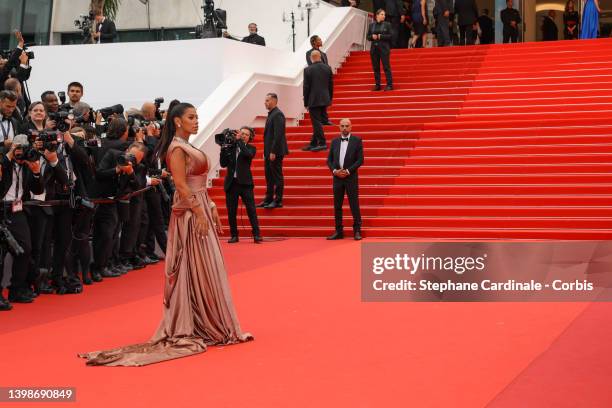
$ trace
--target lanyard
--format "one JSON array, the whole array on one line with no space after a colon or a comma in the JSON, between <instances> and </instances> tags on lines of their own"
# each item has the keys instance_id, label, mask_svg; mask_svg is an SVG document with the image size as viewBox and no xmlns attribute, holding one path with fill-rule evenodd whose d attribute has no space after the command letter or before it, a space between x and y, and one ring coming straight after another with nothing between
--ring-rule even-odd
<instances>
[{"instance_id":1,"label":"lanyard","mask_svg":"<svg viewBox=\"0 0 612 408\"><path fill-rule=\"evenodd\" d=\"M16 163L13 169L13 173L16 181L15 196L15 200L19 200L20 180L23 170L21 166L17 164Z\"/></svg>"},{"instance_id":2,"label":"lanyard","mask_svg":"<svg viewBox=\"0 0 612 408\"><path fill-rule=\"evenodd\" d=\"M8 124L7 128L4 127L4 118L1 122L0 120L0 127L2 130L2 131L4 138L3 140L7 140L12 126L12 123L10 119L8 119L7 118Z\"/></svg>"}]
</instances>

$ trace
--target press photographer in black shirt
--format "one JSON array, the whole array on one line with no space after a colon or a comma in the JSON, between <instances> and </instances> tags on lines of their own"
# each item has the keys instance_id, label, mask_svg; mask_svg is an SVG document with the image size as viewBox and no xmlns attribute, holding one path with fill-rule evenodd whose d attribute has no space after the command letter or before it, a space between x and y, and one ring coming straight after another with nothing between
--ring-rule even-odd
<instances>
[{"instance_id":1,"label":"press photographer in black shirt","mask_svg":"<svg viewBox=\"0 0 612 408\"><path fill-rule=\"evenodd\" d=\"M224 183L224 188L226 195L226 201L231 237L228 243L235 243L239 241L239 236L237 222L237 216L238 198L240 197L245 205L251 226L255 243L261 243L262 239L256 212L254 197L254 185L251 170L251 164L256 152L256 147L249 144L253 139L255 135L253 128L244 126L234 136L235 142L222 145L220 156L220 165L227 168L227 172Z\"/></svg>"}]
</instances>

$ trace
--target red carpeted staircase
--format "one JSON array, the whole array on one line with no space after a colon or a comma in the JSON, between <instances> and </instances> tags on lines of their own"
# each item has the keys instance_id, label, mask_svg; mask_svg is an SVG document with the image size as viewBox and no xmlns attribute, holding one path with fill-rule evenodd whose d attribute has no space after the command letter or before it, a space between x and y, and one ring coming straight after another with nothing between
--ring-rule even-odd
<instances>
[{"instance_id":1,"label":"red carpeted staircase","mask_svg":"<svg viewBox=\"0 0 612 408\"><path fill-rule=\"evenodd\" d=\"M359 174L364 236L447 239L612 239L612 40L599 40L407 50L393 50L391 60L396 90L389 92L372 92L373 80L368 52L353 52L336 75L333 105L328 111L333 123L347 117L353 121L353 134L363 137L365 160ZM326 166L327 151L315 153L299 150L310 140L311 128L308 114L299 126L287 129L290 154L284 161L285 187L284 209L257 209L263 236L325 236L333 232L333 203L330 173ZM261 201L265 188L262 154L262 129L257 129L258 158L253 163L256 201ZM212 197L219 203L225 202L221 178L213 181ZM238 212L242 236L249 236L250 226L242 206ZM345 202L345 227L349 232L353 219ZM327 141L339 134L338 127L326 126ZM225 219L227 211L222 203L219 209Z\"/></svg>"}]
</instances>

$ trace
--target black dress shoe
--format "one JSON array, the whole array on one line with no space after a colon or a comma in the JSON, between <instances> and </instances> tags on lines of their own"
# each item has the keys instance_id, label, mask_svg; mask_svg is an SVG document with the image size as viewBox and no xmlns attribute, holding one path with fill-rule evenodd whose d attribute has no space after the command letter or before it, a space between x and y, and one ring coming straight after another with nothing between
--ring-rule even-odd
<instances>
[{"instance_id":1,"label":"black dress shoe","mask_svg":"<svg viewBox=\"0 0 612 408\"><path fill-rule=\"evenodd\" d=\"M264 208L268 206L271 202L263 201L256 205L257 208Z\"/></svg>"},{"instance_id":2,"label":"black dress shoe","mask_svg":"<svg viewBox=\"0 0 612 408\"><path fill-rule=\"evenodd\" d=\"M129 262L133 265L133 269L140 269L144 268L147 264L145 263L143 259L138 256L133 256L135 257L131 258Z\"/></svg>"},{"instance_id":3,"label":"black dress shoe","mask_svg":"<svg viewBox=\"0 0 612 408\"><path fill-rule=\"evenodd\" d=\"M309 144L301 148L302 151L310 151L314 150L316 146L314 146Z\"/></svg>"},{"instance_id":4,"label":"black dress shoe","mask_svg":"<svg viewBox=\"0 0 612 408\"><path fill-rule=\"evenodd\" d=\"M394 89L392 85L388 85L385 87L385 91L389 91Z\"/></svg>"},{"instance_id":5,"label":"black dress shoe","mask_svg":"<svg viewBox=\"0 0 612 408\"><path fill-rule=\"evenodd\" d=\"M229 242L230 244L239 242L239 240L238 236L233 236L228 240L228 244Z\"/></svg>"},{"instance_id":6,"label":"black dress shoe","mask_svg":"<svg viewBox=\"0 0 612 408\"><path fill-rule=\"evenodd\" d=\"M96 272L92 272L92 278L93 282L101 282L103 279L100 273Z\"/></svg>"},{"instance_id":7,"label":"black dress shoe","mask_svg":"<svg viewBox=\"0 0 612 408\"><path fill-rule=\"evenodd\" d=\"M89 273L87 272L83 272L82 275L82 281L84 285L92 285L93 283L92 279L89 277Z\"/></svg>"},{"instance_id":8,"label":"black dress shoe","mask_svg":"<svg viewBox=\"0 0 612 408\"><path fill-rule=\"evenodd\" d=\"M283 206L282 202L278 202L274 201L273 202L264 207L265 208L267 209L282 208Z\"/></svg>"},{"instance_id":9,"label":"black dress shoe","mask_svg":"<svg viewBox=\"0 0 612 408\"><path fill-rule=\"evenodd\" d=\"M341 232L336 231L334 234L328 237L327 236L327 240L336 240L343 239L344 237L343 233Z\"/></svg>"},{"instance_id":10,"label":"black dress shoe","mask_svg":"<svg viewBox=\"0 0 612 408\"><path fill-rule=\"evenodd\" d=\"M14 292L9 292L8 302L12 303L32 303L34 299L26 294L25 292L21 291L16 293Z\"/></svg>"},{"instance_id":11,"label":"black dress shoe","mask_svg":"<svg viewBox=\"0 0 612 408\"><path fill-rule=\"evenodd\" d=\"M379 91L381 90L381 86L379 85L375 85L372 89L372 91Z\"/></svg>"},{"instance_id":12,"label":"black dress shoe","mask_svg":"<svg viewBox=\"0 0 612 408\"><path fill-rule=\"evenodd\" d=\"M142 258L143 262L147 265L149 265L154 264L159 262L159 259L155 260L147 256L144 256L144 258Z\"/></svg>"},{"instance_id":13,"label":"black dress shoe","mask_svg":"<svg viewBox=\"0 0 612 408\"><path fill-rule=\"evenodd\" d=\"M362 240L362 237L360 231L356 231L354 234L354 240Z\"/></svg>"},{"instance_id":14,"label":"black dress shoe","mask_svg":"<svg viewBox=\"0 0 612 408\"><path fill-rule=\"evenodd\" d=\"M151 260L156 263L160 261L160 259L157 255L153 254L147 253L145 257L150 259Z\"/></svg>"},{"instance_id":15,"label":"black dress shoe","mask_svg":"<svg viewBox=\"0 0 612 408\"><path fill-rule=\"evenodd\" d=\"M310 150L314 152L327 150L327 145L319 145L313 148Z\"/></svg>"},{"instance_id":16,"label":"black dress shoe","mask_svg":"<svg viewBox=\"0 0 612 408\"><path fill-rule=\"evenodd\" d=\"M117 277L121 275L121 273L114 271L106 267L100 271L100 275L103 277L108 278L113 277Z\"/></svg>"},{"instance_id":17,"label":"black dress shoe","mask_svg":"<svg viewBox=\"0 0 612 408\"><path fill-rule=\"evenodd\" d=\"M0 293L0 311L8 311L12 310L12 306Z\"/></svg>"},{"instance_id":18,"label":"black dress shoe","mask_svg":"<svg viewBox=\"0 0 612 408\"><path fill-rule=\"evenodd\" d=\"M329 121L325 123L323 123L323 125L330 126L334 126L335 124L333 122Z\"/></svg>"},{"instance_id":19,"label":"black dress shoe","mask_svg":"<svg viewBox=\"0 0 612 408\"><path fill-rule=\"evenodd\" d=\"M255 235L254 237L254 241L257 245L258 244L263 242L263 238L259 235Z\"/></svg>"}]
</instances>

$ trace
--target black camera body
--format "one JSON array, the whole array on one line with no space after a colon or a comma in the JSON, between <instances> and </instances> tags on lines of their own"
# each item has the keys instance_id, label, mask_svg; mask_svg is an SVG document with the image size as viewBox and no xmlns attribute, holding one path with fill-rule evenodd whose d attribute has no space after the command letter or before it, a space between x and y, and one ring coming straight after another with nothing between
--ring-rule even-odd
<instances>
[{"instance_id":1,"label":"black camera body","mask_svg":"<svg viewBox=\"0 0 612 408\"><path fill-rule=\"evenodd\" d=\"M43 148L51 152L56 151L58 146L58 136L61 135L61 132L55 131L42 131L37 134L37 139L43 142Z\"/></svg>"},{"instance_id":2,"label":"black camera body","mask_svg":"<svg viewBox=\"0 0 612 408\"><path fill-rule=\"evenodd\" d=\"M55 121L57 130L63 132L67 131L69 128L69 124L64 121L67 119L71 120L74 119L74 115L68 111L64 110L61 110L57 112L49 112L48 115L49 119Z\"/></svg>"},{"instance_id":3,"label":"black camera body","mask_svg":"<svg viewBox=\"0 0 612 408\"><path fill-rule=\"evenodd\" d=\"M117 164L120 166L127 166L130 162L132 165L135 169L138 164L137 163L136 158L133 154L127 153L122 153L117 159Z\"/></svg>"},{"instance_id":4,"label":"black camera body","mask_svg":"<svg viewBox=\"0 0 612 408\"><path fill-rule=\"evenodd\" d=\"M30 146L22 146L15 149L15 154L14 156L15 160L21 160L31 162L35 162L39 160L41 156L40 152L37 151L34 147Z\"/></svg>"},{"instance_id":5,"label":"black camera body","mask_svg":"<svg viewBox=\"0 0 612 408\"><path fill-rule=\"evenodd\" d=\"M234 129L225 128L221 133L215 135L215 143L223 148L233 146L236 142L236 136L238 133L238 131Z\"/></svg>"},{"instance_id":6,"label":"black camera body","mask_svg":"<svg viewBox=\"0 0 612 408\"><path fill-rule=\"evenodd\" d=\"M100 112L104 119L107 120L111 115L116 114L122 115L124 113L124 109L123 105L119 104L108 107L99 109L98 112Z\"/></svg>"}]
</instances>

